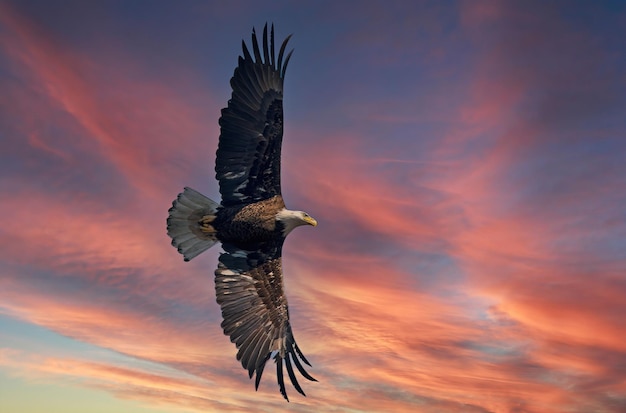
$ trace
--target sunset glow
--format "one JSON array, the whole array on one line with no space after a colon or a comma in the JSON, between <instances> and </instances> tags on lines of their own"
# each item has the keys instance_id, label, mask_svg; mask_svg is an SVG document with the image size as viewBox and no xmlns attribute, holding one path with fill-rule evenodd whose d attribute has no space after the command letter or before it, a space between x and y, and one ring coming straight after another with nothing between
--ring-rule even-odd
<instances>
[{"instance_id":1,"label":"sunset glow","mask_svg":"<svg viewBox=\"0 0 626 413\"><path fill-rule=\"evenodd\" d=\"M416 2L222 2L108 1L104 2L0 1L0 370L0 412L303 412L618 413L626 411L626 39L626 5L621 2L448 1ZM267 21L274 23L278 40L293 32L294 53L285 80L285 128L282 171L283 196L289 208L307 210L320 225L294 230L284 245L285 285L295 338L312 366L308 371L320 382L305 384L306 399L290 388L289 405L279 395L273 366L267 366L258 392L235 357L236 348L222 332L212 277L220 250L217 246L187 264L171 245L164 228L167 211L177 193L186 185L219 200L214 168L220 111L230 97L230 81L243 40Z\"/></svg>"}]
</instances>

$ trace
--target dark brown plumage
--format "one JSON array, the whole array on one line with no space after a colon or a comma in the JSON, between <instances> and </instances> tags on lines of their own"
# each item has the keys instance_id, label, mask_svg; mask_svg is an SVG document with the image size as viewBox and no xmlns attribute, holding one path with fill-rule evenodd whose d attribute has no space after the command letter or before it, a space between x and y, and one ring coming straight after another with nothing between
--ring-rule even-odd
<instances>
[{"instance_id":1,"label":"dark brown plumage","mask_svg":"<svg viewBox=\"0 0 626 413\"><path fill-rule=\"evenodd\" d=\"M289 312L283 285L282 260L282 247L286 236L295 227L306 224L314 226L318 223L305 212L287 210L280 192L280 163L283 126L282 90L285 71L292 52L282 59L290 36L283 41L276 60L274 46L274 31L272 26L269 39L266 25L263 31L262 55L254 29L252 35L253 57L243 42L243 54L231 80L232 96L219 121L221 129L215 169L223 201L219 204L190 188L186 188L174 201L167 220L167 230L173 244L188 262L220 240L224 250L215 273L216 298L222 310L224 332L238 348L237 358L248 372L251 379L254 374L257 389L266 363L272 357L276 362L279 391L288 400L283 377L283 363L291 382L298 392L305 395L296 377L293 365L306 379L316 381L304 369L301 361L310 365L296 344L289 320Z\"/></svg>"},{"instance_id":2,"label":"dark brown plumage","mask_svg":"<svg viewBox=\"0 0 626 413\"><path fill-rule=\"evenodd\" d=\"M253 203L219 208L215 219L211 225L216 229L218 238L222 243L229 242L243 248L250 247L251 243L265 242L273 240L280 236L281 225L275 219L277 213L286 207L281 196L277 195L274 197Z\"/></svg>"}]
</instances>

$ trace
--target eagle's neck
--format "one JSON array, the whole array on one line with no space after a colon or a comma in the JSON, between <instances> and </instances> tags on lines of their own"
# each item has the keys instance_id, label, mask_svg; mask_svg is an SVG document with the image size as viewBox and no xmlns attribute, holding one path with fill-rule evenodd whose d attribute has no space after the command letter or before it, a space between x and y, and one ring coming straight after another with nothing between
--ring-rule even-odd
<instances>
[{"instance_id":1,"label":"eagle's neck","mask_svg":"<svg viewBox=\"0 0 626 413\"><path fill-rule=\"evenodd\" d=\"M307 224L302 218L303 211L294 211L283 208L276 215L276 221L280 223L282 228L282 234L285 238L294 228L303 225Z\"/></svg>"}]
</instances>

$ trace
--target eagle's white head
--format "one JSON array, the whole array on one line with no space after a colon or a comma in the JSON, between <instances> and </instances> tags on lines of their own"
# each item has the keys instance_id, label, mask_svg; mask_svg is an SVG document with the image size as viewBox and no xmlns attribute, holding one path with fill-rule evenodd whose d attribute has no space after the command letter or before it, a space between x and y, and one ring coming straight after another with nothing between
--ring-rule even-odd
<instances>
[{"instance_id":1,"label":"eagle's white head","mask_svg":"<svg viewBox=\"0 0 626 413\"><path fill-rule=\"evenodd\" d=\"M307 213L302 211L294 211L283 208L276 215L276 220L280 222L283 226L283 236L286 236L295 228L302 225L308 225L315 226L317 225L317 221Z\"/></svg>"}]
</instances>

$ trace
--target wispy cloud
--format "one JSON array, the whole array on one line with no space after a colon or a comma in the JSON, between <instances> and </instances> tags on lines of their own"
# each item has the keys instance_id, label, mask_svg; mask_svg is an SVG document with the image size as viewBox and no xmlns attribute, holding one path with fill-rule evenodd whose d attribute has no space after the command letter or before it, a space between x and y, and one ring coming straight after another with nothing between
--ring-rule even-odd
<instances>
[{"instance_id":1,"label":"wispy cloud","mask_svg":"<svg viewBox=\"0 0 626 413\"><path fill-rule=\"evenodd\" d=\"M72 152L74 146L85 148L105 168L110 164L114 169L108 173L120 173L133 190L140 190L144 196L155 195L165 182L185 171L186 165L204 160L203 153L212 151L218 136L217 126L204 121L205 109L217 113L217 107L208 97L208 92L200 93L189 87L189 74L152 79L140 68L133 65L131 55L85 55L66 48L56 36L4 5L2 19L7 30L2 39L3 48L22 81L21 88L9 87L6 102L16 99L24 101L11 112L14 117L11 122L22 128L21 132L28 135L31 146L67 160L68 147ZM80 156L73 156L70 166L82 170L89 168L91 160L83 161ZM178 89L168 84L173 78L178 81ZM54 128L59 128L61 133L53 133Z\"/></svg>"},{"instance_id":2,"label":"wispy cloud","mask_svg":"<svg viewBox=\"0 0 626 413\"><path fill-rule=\"evenodd\" d=\"M213 274L217 249L185 265L165 237L165 213L180 186L211 180L219 109L197 71L173 65L164 70L149 67L127 46L115 43L99 52L68 44L68 38L17 7L2 5L0 43L10 82L0 85L4 140L14 156L3 163L0 242L0 311L5 315L123 355L127 363L91 359L87 353L68 356L32 354L28 350L4 348L0 354L2 367L24 379L56 380L99 389L152 406L174 406L191 411L295 410L300 411L548 412L620 411L626 402L624 298L626 294L624 197L626 148L622 141L625 80L618 69L625 66L617 46L601 28L559 15L556 2L538 14L519 4L461 2L461 8L425 7L386 31L399 14L371 3L358 16L379 16L375 27L352 22L312 58L299 52L300 67L311 79L316 68L337 99L311 91L306 114L293 112L285 139L283 181L289 207L308 210L321 225L296 231L285 244L284 268L294 332L319 381L306 387L308 398L296 398L287 408L278 396L270 365L258 394L235 358L235 348L221 332L219 307L214 303ZM323 68L318 56L339 56ZM98 44L114 39L104 32ZM328 106L315 111L322 99ZM417 21L425 27L411 31Z\"/></svg>"}]
</instances>

